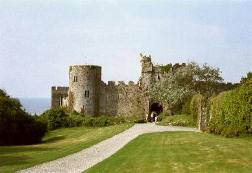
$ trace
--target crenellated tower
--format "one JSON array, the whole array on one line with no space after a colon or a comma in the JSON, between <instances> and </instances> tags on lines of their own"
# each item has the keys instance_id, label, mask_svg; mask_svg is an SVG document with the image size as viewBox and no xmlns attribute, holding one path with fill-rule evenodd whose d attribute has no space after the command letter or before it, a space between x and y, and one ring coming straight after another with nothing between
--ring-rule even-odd
<instances>
[{"instance_id":1,"label":"crenellated tower","mask_svg":"<svg viewBox=\"0 0 252 173\"><path fill-rule=\"evenodd\" d=\"M88 115L97 116L99 115L99 99L100 95L101 73L101 68L100 66L88 65L74 65L69 67L69 79L68 104L71 109Z\"/></svg>"}]
</instances>

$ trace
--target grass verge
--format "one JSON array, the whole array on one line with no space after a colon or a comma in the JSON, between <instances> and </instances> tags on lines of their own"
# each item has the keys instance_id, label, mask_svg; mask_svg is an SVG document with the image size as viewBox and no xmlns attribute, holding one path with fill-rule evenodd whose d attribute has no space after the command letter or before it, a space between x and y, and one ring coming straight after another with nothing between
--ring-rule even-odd
<instances>
[{"instance_id":1,"label":"grass verge","mask_svg":"<svg viewBox=\"0 0 252 173\"><path fill-rule=\"evenodd\" d=\"M133 125L129 123L124 124L116 125L106 127L94 128L83 127L65 128L55 130L49 132L43 139L43 143L35 145L13 146L0 146L0 171L5 173L14 172L18 170L30 167L35 165L62 157L79 151L83 149L93 145L105 139L113 136L127 129Z\"/></svg>"},{"instance_id":2,"label":"grass verge","mask_svg":"<svg viewBox=\"0 0 252 173\"><path fill-rule=\"evenodd\" d=\"M95 166L87 170L86 173L96 173L100 172L119 173L143 173L164 173L171 172L175 173L194 172L214 173L218 172L225 173L248 173L252 171L252 137L250 136L238 138L225 138L217 135L191 132L165 132L161 133L144 134L132 141L122 149L109 158L99 163Z\"/></svg>"},{"instance_id":3,"label":"grass verge","mask_svg":"<svg viewBox=\"0 0 252 173\"><path fill-rule=\"evenodd\" d=\"M158 122L158 125L164 125L164 126L168 125L179 126L192 127L196 127L196 122L194 121L193 120L191 116L187 115L174 115L172 116L166 116L162 117L162 121Z\"/></svg>"}]
</instances>

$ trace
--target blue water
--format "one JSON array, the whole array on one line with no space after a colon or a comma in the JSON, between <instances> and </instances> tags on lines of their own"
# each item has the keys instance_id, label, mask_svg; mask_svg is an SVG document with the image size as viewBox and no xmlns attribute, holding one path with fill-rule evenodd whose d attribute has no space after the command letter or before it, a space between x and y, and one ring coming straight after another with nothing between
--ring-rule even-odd
<instances>
[{"instance_id":1,"label":"blue water","mask_svg":"<svg viewBox=\"0 0 252 173\"><path fill-rule=\"evenodd\" d=\"M19 98L20 101L23 106L23 108L24 108L26 112L28 112L32 114L36 114L38 115L42 113L46 110L50 108L51 101L50 98Z\"/></svg>"}]
</instances>

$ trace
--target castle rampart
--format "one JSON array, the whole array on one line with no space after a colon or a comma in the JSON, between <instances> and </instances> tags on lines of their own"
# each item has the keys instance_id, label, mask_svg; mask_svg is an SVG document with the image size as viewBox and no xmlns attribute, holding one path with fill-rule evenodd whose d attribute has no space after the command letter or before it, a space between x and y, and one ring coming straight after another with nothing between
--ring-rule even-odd
<instances>
[{"instance_id":1,"label":"castle rampart","mask_svg":"<svg viewBox=\"0 0 252 173\"><path fill-rule=\"evenodd\" d=\"M146 104L146 100L144 95L142 91L138 85L131 81L129 81L128 85L124 84L126 83L122 81L115 82L113 81L109 81L108 84L104 83L101 85L100 106L100 114L105 115L109 115L130 116L142 116L145 114Z\"/></svg>"},{"instance_id":2,"label":"castle rampart","mask_svg":"<svg viewBox=\"0 0 252 173\"><path fill-rule=\"evenodd\" d=\"M153 101L149 97L147 93L148 89L151 85L155 85L157 81L162 80L163 76L162 72L159 66L154 66L151 60L151 56L144 56L140 53L141 63L141 75L139 80L136 84L132 81L129 81L127 84L123 81L108 81L108 83L103 82L101 78L101 67L92 65L73 65L69 67L69 87L52 87L52 108L59 106L67 106L69 110L81 112L87 115L109 115L113 116L117 115L124 116L143 116L150 111L150 105ZM66 105L62 103L67 102Z\"/></svg>"}]
</instances>

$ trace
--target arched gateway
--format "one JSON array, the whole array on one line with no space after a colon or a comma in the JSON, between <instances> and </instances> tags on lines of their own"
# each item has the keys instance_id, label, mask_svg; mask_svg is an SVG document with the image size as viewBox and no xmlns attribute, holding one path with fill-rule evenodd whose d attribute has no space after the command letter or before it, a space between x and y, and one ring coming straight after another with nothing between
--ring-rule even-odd
<instances>
[{"instance_id":1,"label":"arched gateway","mask_svg":"<svg viewBox=\"0 0 252 173\"><path fill-rule=\"evenodd\" d=\"M155 102L149 105L149 112L150 113L146 114L146 121L148 121L152 122L156 121L156 120L155 116L156 117L163 111L163 107L160 103L156 102Z\"/></svg>"},{"instance_id":2,"label":"arched gateway","mask_svg":"<svg viewBox=\"0 0 252 173\"><path fill-rule=\"evenodd\" d=\"M149 110L149 114L151 114L151 112L155 112L159 115L162 111L163 113L163 107L160 103L156 102L155 102L151 104Z\"/></svg>"}]
</instances>

